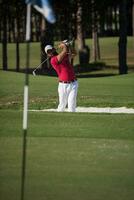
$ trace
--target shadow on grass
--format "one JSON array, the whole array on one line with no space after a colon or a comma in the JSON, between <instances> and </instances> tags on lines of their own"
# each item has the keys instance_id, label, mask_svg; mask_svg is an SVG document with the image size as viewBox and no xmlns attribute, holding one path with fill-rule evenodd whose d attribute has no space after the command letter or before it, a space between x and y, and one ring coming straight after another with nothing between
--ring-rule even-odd
<instances>
[{"instance_id":1,"label":"shadow on grass","mask_svg":"<svg viewBox=\"0 0 134 200\"><path fill-rule=\"evenodd\" d=\"M78 74L77 77L80 78L91 78L104 77L108 77L117 75L118 74L108 73L102 73L98 74Z\"/></svg>"},{"instance_id":2,"label":"shadow on grass","mask_svg":"<svg viewBox=\"0 0 134 200\"><path fill-rule=\"evenodd\" d=\"M113 76L117 75L117 72L116 74L114 69L112 73L111 70L108 69L110 69L109 66L106 66L105 63L101 62L94 62L96 63L92 63L80 65L75 65L74 68L78 78L89 78L102 77Z\"/></svg>"},{"instance_id":3,"label":"shadow on grass","mask_svg":"<svg viewBox=\"0 0 134 200\"><path fill-rule=\"evenodd\" d=\"M118 74L116 73L115 72L115 68L113 68L113 72L111 73L111 66L110 67L105 65L105 63L101 62L95 62L97 63L92 63L80 65L74 65L74 69L77 77L80 78L88 78L94 77L92 78L99 77L103 77L114 76ZM36 75L48 76L52 76L57 77L57 75L55 71L52 67L48 67L50 68L40 68L35 71ZM17 71L14 69L8 69L7 71L17 72L22 73L26 73L26 69L21 69L18 71ZM28 73L30 74L33 74L33 71L36 69L31 67L28 69Z\"/></svg>"}]
</instances>

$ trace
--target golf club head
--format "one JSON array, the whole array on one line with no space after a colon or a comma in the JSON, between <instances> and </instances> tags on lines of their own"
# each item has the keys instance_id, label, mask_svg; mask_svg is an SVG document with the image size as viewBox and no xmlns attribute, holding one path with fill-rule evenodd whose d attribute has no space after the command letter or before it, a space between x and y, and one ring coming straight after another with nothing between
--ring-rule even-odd
<instances>
[{"instance_id":1,"label":"golf club head","mask_svg":"<svg viewBox=\"0 0 134 200\"><path fill-rule=\"evenodd\" d=\"M34 72L33 70L33 75L36 76L35 70Z\"/></svg>"},{"instance_id":2,"label":"golf club head","mask_svg":"<svg viewBox=\"0 0 134 200\"><path fill-rule=\"evenodd\" d=\"M62 42L67 46L72 45L73 44L73 40L63 40Z\"/></svg>"}]
</instances>

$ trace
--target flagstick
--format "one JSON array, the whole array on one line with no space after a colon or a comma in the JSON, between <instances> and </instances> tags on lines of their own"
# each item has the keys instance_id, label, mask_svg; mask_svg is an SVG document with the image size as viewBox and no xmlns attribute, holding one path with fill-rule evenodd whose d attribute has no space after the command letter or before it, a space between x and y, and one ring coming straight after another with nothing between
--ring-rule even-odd
<instances>
[{"instance_id":1,"label":"flagstick","mask_svg":"<svg viewBox=\"0 0 134 200\"><path fill-rule=\"evenodd\" d=\"M29 66L30 50L30 35L31 29L30 31L31 22L30 24L31 10L31 6L29 3L27 6L27 11L26 28L26 55L26 67L25 78L24 95L24 101L23 118L23 138L22 161L22 168L21 185L21 200L24 200L25 184L26 167L26 156L27 140L27 132L28 116L28 94L29 78L29 73L28 75L29 70Z\"/></svg>"}]
</instances>

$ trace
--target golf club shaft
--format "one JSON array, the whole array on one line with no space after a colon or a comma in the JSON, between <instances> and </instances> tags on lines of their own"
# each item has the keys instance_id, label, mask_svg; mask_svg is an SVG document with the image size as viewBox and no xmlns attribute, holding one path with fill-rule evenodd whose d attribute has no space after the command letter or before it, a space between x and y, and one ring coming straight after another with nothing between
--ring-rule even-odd
<instances>
[{"instance_id":1,"label":"golf club shaft","mask_svg":"<svg viewBox=\"0 0 134 200\"><path fill-rule=\"evenodd\" d=\"M35 72L38 68L40 68L41 65L46 62L49 58L49 57L46 59L37 66L33 71L33 75L35 76L36 75ZM60 48L57 46L56 45L55 50L58 50ZM73 40L68 43L71 44L72 44ZM73 54L69 52L68 52L67 54ZM44 54L43 51L42 54Z\"/></svg>"},{"instance_id":2,"label":"golf club shaft","mask_svg":"<svg viewBox=\"0 0 134 200\"><path fill-rule=\"evenodd\" d=\"M46 59L42 62L35 68L33 72L34 72L39 68L40 68L41 65L46 62L49 58Z\"/></svg>"}]
</instances>

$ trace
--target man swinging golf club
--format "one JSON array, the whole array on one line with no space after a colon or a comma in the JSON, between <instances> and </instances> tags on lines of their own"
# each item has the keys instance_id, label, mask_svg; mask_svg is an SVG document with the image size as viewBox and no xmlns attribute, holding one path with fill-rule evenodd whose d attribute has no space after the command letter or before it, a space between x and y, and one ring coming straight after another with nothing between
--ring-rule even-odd
<instances>
[{"instance_id":1,"label":"man swinging golf club","mask_svg":"<svg viewBox=\"0 0 134 200\"><path fill-rule=\"evenodd\" d=\"M55 70L58 76L59 80L58 90L59 98L59 103L57 111L59 112L63 112L68 104L68 111L71 112L75 112L76 108L76 102L77 94L78 84L74 71L73 67L70 63L70 59L71 53L69 53L69 42L66 40L62 42L57 47L61 49L61 52L59 54L57 53L55 47L54 49L51 45L47 45L45 48L45 51L48 57L50 57L50 62L52 66Z\"/></svg>"}]
</instances>

